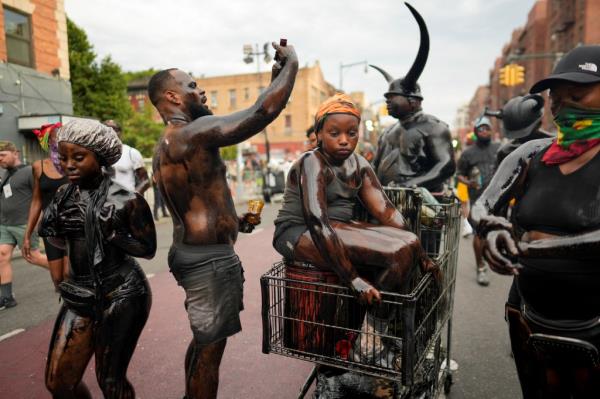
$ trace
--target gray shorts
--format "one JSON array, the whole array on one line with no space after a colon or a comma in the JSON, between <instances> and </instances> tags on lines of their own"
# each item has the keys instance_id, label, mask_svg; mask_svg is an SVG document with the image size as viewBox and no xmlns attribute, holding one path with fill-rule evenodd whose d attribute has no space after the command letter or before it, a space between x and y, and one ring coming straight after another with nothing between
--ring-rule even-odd
<instances>
[{"instance_id":1,"label":"gray shorts","mask_svg":"<svg viewBox=\"0 0 600 399\"><path fill-rule=\"evenodd\" d=\"M23 244L26 227L26 225L15 225L17 226L0 225L0 244L6 244L14 246L12 247L18 246L21 250ZM30 240L31 244L31 249L39 249L39 238L35 230L32 233Z\"/></svg>"},{"instance_id":2,"label":"gray shorts","mask_svg":"<svg viewBox=\"0 0 600 399\"><path fill-rule=\"evenodd\" d=\"M169 266L177 281L184 288L186 295L185 306L195 340L199 345L207 345L224 339L241 331L240 312L243 308L243 269L238 257L231 246L182 246L172 247L169 253Z\"/></svg>"}]
</instances>

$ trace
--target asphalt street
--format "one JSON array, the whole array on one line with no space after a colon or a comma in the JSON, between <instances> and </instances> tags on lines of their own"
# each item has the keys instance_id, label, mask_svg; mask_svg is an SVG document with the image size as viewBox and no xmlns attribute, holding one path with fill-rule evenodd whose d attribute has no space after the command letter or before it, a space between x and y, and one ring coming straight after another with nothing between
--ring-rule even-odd
<instances>
[{"instance_id":1,"label":"asphalt street","mask_svg":"<svg viewBox=\"0 0 600 399\"><path fill-rule=\"evenodd\" d=\"M504 305L511 279L498 275L491 275L490 287L479 287L475 281L475 268L470 237L460 240L459 262L452 329L452 357L458 364L451 393L446 397L454 399L473 399L486 398L511 399L521 397L510 352L506 327L503 317ZM245 299L246 310L242 313L243 331L229 340L222 365L219 398L294 398L313 365L307 362L261 353L261 334L259 278L279 257L271 247L272 223L279 205L265 205L261 227L251 235L241 235L236 248L246 270ZM181 398L183 394L183 359L186 346L191 336L183 304L183 294L168 271L166 260L172 232L170 219L163 219L157 224L158 248L156 257L150 261L139 260L150 280L153 292L153 306L150 318L141 337L128 374L140 398ZM19 305L14 308L0 311L0 398L48 398L43 382L43 373L50 334L59 305L47 272L20 259L13 262L15 295ZM96 398L101 396L93 377L93 361L84 379L92 389Z\"/></svg>"}]
</instances>

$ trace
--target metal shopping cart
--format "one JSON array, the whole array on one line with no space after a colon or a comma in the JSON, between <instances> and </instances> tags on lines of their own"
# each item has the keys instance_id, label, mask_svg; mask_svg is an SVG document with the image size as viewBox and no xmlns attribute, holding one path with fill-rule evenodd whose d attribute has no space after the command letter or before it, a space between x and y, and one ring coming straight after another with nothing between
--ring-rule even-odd
<instances>
[{"instance_id":1,"label":"metal shopping cart","mask_svg":"<svg viewBox=\"0 0 600 399\"><path fill-rule=\"evenodd\" d=\"M366 331L361 325L366 313L366 306L360 304L349 289L338 284L336 274L321 271L310 265L280 262L261 277L263 333L263 352L276 354L313 362L319 365L343 369L370 376L391 380L396 384L395 397L400 398L435 398L442 387L448 393L452 382L450 364L451 334L460 223L460 204L453 198L443 198L436 204L429 204L424 207L418 190L387 187L386 194L407 219L407 224L412 231L418 234L427 253L440 266L441 274L437 279L430 273L413 278L410 292L406 294L382 292L382 305L387 314L393 315L384 329ZM390 353L374 356L369 355L380 347L378 342L385 342ZM316 367L298 396L303 398L316 374ZM358 209L356 214L365 221L369 217L364 210ZM446 343L442 346L442 336L445 331Z\"/></svg>"}]
</instances>

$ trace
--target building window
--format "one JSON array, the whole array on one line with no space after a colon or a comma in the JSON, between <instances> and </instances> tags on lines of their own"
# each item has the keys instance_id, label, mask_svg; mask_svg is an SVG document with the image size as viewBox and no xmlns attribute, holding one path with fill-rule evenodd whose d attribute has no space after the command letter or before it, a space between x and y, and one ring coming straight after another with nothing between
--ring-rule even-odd
<instances>
[{"instance_id":1,"label":"building window","mask_svg":"<svg viewBox=\"0 0 600 399\"><path fill-rule=\"evenodd\" d=\"M138 94L135 96L137 103L137 107L138 111L143 111L145 107L145 95L143 94Z\"/></svg>"},{"instance_id":2,"label":"building window","mask_svg":"<svg viewBox=\"0 0 600 399\"><path fill-rule=\"evenodd\" d=\"M33 66L32 46L30 16L17 12L4 7L4 21L6 44L8 62L31 67Z\"/></svg>"},{"instance_id":3,"label":"building window","mask_svg":"<svg viewBox=\"0 0 600 399\"><path fill-rule=\"evenodd\" d=\"M245 101L249 100L250 95L250 91L248 87L244 88L244 99Z\"/></svg>"},{"instance_id":4,"label":"building window","mask_svg":"<svg viewBox=\"0 0 600 399\"><path fill-rule=\"evenodd\" d=\"M211 91L210 96L210 103L211 107L215 108L218 106L217 95L217 91Z\"/></svg>"},{"instance_id":5,"label":"building window","mask_svg":"<svg viewBox=\"0 0 600 399\"><path fill-rule=\"evenodd\" d=\"M236 103L236 90L234 89L230 89L229 92L230 109L231 108L236 108L237 104Z\"/></svg>"},{"instance_id":6,"label":"building window","mask_svg":"<svg viewBox=\"0 0 600 399\"><path fill-rule=\"evenodd\" d=\"M290 115L285 115L285 126L284 130L286 134L287 135L291 135L292 131L292 116Z\"/></svg>"}]
</instances>

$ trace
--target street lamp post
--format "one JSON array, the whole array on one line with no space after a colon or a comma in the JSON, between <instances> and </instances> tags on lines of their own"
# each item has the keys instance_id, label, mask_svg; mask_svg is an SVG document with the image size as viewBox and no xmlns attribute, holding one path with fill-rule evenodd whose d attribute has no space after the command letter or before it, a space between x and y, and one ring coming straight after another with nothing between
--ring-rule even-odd
<instances>
[{"instance_id":1,"label":"street lamp post","mask_svg":"<svg viewBox=\"0 0 600 399\"><path fill-rule=\"evenodd\" d=\"M255 43L254 51L251 44L245 44L243 47L244 56L243 60L246 64L250 64L256 60L258 81L260 91L262 87L262 80L260 68L260 56L263 56L264 63L268 63L273 59L269 53L269 44L267 41L263 46L263 50L259 51L259 45ZM266 128L263 131L265 142L266 166L266 171L263 175L263 195L265 202L270 203L270 187L268 183L268 180L270 176L270 169L269 165L270 161L270 144ZM238 157L241 157L241 151L238 144Z\"/></svg>"},{"instance_id":2,"label":"street lamp post","mask_svg":"<svg viewBox=\"0 0 600 399\"><path fill-rule=\"evenodd\" d=\"M343 70L347 68L349 68L360 65L364 65L364 72L368 74L368 61L364 60L364 61L355 62L346 64L340 63L339 70L339 87L340 91L343 90Z\"/></svg>"}]
</instances>

